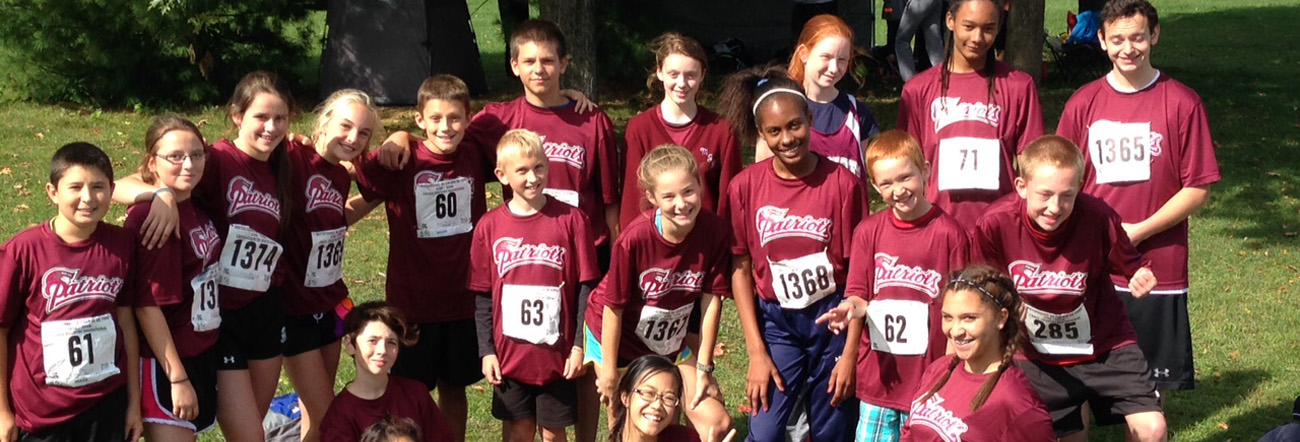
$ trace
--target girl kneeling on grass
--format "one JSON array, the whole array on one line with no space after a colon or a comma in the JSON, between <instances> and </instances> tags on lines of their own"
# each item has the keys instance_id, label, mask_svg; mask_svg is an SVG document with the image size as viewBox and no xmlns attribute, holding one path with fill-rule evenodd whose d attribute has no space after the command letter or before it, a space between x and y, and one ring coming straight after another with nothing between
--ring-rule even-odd
<instances>
[{"instance_id":1,"label":"girl kneeling on grass","mask_svg":"<svg viewBox=\"0 0 1300 442\"><path fill-rule=\"evenodd\" d=\"M901 438L905 441L1052 441L1057 440L1046 407L1013 359L1025 337L1023 324L1012 315L1022 310L1023 304L1011 278L988 266L971 266L959 273L946 284L942 312L943 329L956 353L951 357L934 361L922 377L922 391L914 401Z\"/></svg>"},{"instance_id":2,"label":"girl kneeling on grass","mask_svg":"<svg viewBox=\"0 0 1300 442\"><path fill-rule=\"evenodd\" d=\"M610 271L591 296L586 311L586 360L597 363L596 387L603 400L611 405L616 401L615 388L619 383L619 367L625 367L630 360L649 354L669 356L682 362L679 368L685 380L686 414L703 439L719 438L731 428L731 421L717 391L717 383L713 376L713 350L721 314L721 296L730 292L730 229L725 221L701 205L703 191L695 160L690 152L676 145L662 145L649 152L641 161L637 174L644 196L656 209L643 212L625 227L613 248ZM700 353L694 356L686 345L685 338L697 303L702 311Z\"/></svg>"},{"instance_id":3,"label":"girl kneeling on grass","mask_svg":"<svg viewBox=\"0 0 1300 442\"><path fill-rule=\"evenodd\" d=\"M336 397L325 414L321 428L322 440L329 442L357 442L371 425L387 417L408 418L415 421L425 442L445 441L453 439L451 428L421 382L387 374L397 359L399 347L403 344L410 344L419 337L408 326L400 312L381 301L363 303L353 309L344 321L344 349L354 358L355 378Z\"/></svg>"},{"instance_id":4,"label":"girl kneeling on grass","mask_svg":"<svg viewBox=\"0 0 1300 442\"><path fill-rule=\"evenodd\" d=\"M625 374L618 383L617 397L611 404L611 427L607 442L700 442L699 436L692 429L673 423L677 412L684 406L689 396L683 396L683 379L680 372L669 359L659 355L647 355L638 358L630 363ZM735 430L731 430L722 441L729 442L734 436Z\"/></svg>"}]
</instances>

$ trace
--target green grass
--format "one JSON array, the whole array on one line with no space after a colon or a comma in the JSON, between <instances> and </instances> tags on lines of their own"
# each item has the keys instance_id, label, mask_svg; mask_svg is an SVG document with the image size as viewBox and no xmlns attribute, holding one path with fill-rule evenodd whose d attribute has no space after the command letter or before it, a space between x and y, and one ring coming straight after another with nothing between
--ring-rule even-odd
<instances>
[{"instance_id":1,"label":"green grass","mask_svg":"<svg viewBox=\"0 0 1300 442\"><path fill-rule=\"evenodd\" d=\"M1300 92L1292 78L1300 69L1300 49L1290 45L1294 23L1300 22L1300 0L1160 0L1162 35L1154 57L1157 66L1198 91L1206 102L1223 177L1207 207L1191 223L1192 318L1199 380L1196 391L1169 393L1164 404L1174 441L1249 441L1288 419L1291 402L1300 391L1300 370L1295 363L1300 341L1297 294L1300 220ZM52 217L53 205L42 195L49 155L59 146L70 141L90 141L108 150L120 176L136 167L149 114L31 104L9 100L16 88L6 80L0 92L0 139L6 140L0 154L0 237L7 237L27 226ZM382 213L375 213L351 229L344 275L357 302L382 298L388 233ZM474 0L470 5L494 99L506 98L519 87L505 74L503 39L498 35L495 2ZM740 404L746 367L743 338L733 309L727 308L719 341L728 349L719 359L719 378L732 412ZM479 385L470 388L470 440L489 441L499 439L500 424L488 415L490 391ZM1048 78L1040 84L1046 126L1053 129L1064 102L1077 85ZM216 107L183 112L195 121L206 121L203 132L214 140L228 132L229 122ZM898 99L874 90L868 101L884 127L893 127ZM637 110L626 96L614 96L602 104L621 127ZM410 108L385 109L383 123L388 130L413 130ZM1064 10L1074 2L1049 2L1046 25L1053 34L1064 30ZM353 376L351 360L343 357L338 388ZM1120 433L1111 427L1094 433L1093 440L1116 440ZM303 116L294 131L307 132L309 119ZM117 206L108 219L119 223L123 209ZM0 78L5 78L12 67L0 62ZM734 413L743 432L745 419ZM8 54L0 47L0 61ZM204 440L220 440L215 433Z\"/></svg>"}]
</instances>

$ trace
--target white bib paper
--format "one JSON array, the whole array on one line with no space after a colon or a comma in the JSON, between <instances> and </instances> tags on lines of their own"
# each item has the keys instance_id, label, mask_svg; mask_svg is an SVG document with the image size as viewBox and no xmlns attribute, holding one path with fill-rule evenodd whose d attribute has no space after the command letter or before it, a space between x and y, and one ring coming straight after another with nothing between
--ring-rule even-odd
<instances>
[{"instance_id":1,"label":"white bib paper","mask_svg":"<svg viewBox=\"0 0 1300 442\"><path fill-rule=\"evenodd\" d=\"M41 334L46 384L69 387L77 387L92 384L120 373L115 361L116 341L116 329L113 317L109 313L92 318L84 318L56 321L47 321L41 324Z\"/></svg>"},{"instance_id":2,"label":"white bib paper","mask_svg":"<svg viewBox=\"0 0 1300 442\"><path fill-rule=\"evenodd\" d=\"M938 189L942 191L975 189L990 190L998 190L1000 186L1000 140L965 137L940 139L938 151Z\"/></svg>"},{"instance_id":3,"label":"white bib paper","mask_svg":"<svg viewBox=\"0 0 1300 442\"><path fill-rule=\"evenodd\" d=\"M472 232L471 214L472 191L473 183L467 176L430 183L424 183L415 185L415 196L418 226L416 235L420 238L437 238Z\"/></svg>"},{"instance_id":4,"label":"white bib paper","mask_svg":"<svg viewBox=\"0 0 1300 442\"><path fill-rule=\"evenodd\" d=\"M235 288L263 292L269 288L274 271L283 248L277 242L245 225L239 224L231 224L222 251L220 265L220 284Z\"/></svg>"},{"instance_id":5,"label":"white bib paper","mask_svg":"<svg viewBox=\"0 0 1300 442\"><path fill-rule=\"evenodd\" d=\"M191 284L194 295L191 311L191 322L194 330L200 332L214 330L220 326L221 322L219 303L218 273L217 266L212 265L191 280Z\"/></svg>"},{"instance_id":6,"label":"white bib paper","mask_svg":"<svg viewBox=\"0 0 1300 442\"><path fill-rule=\"evenodd\" d=\"M873 350L899 355L923 355L928 350L929 336L929 308L927 304L918 301L900 300L878 300L869 302L867 310L869 334Z\"/></svg>"},{"instance_id":7,"label":"white bib paper","mask_svg":"<svg viewBox=\"0 0 1300 442\"><path fill-rule=\"evenodd\" d=\"M573 207L579 207L580 201L580 195L577 191L549 188L543 189L543 193L552 197L564 203Z\"/></svg>"},{"instance_id":8,"label":"white bib paper","mask_svg":"<svg viewBox=\"0 0 1300 442\"><path fill-rule=\"evenodd\" d=\"M309 288L329 286L342 278L342 262L346 232L346 226L332 230L312 232L312 247L307 263L304 285Z\"/></svg>"},{"instance_id":9,"label":"white bib paper","mask_svg":"<svg viewBox=\"0 0 1300 442\"><path fill-rule=\"evenodd\" d=\"M1039 353L1051 355L1089 355L1093 353L1093 346L1090 342L1092 337L1090 323L1085 307L1081 305L1070 313L1060 314L1049 313L1027 305L1025 322L1030 341Z\"/></svg>"},{"instance_id":10,"label":"white bib paper","mask_svg":"<svg viewBox=\"0 0 1300 442\"><path fill-rule=\"evenodd\" d=\"M502 289L501 302L503 335L535 344L550 345L558 341L559 335L561 290L559 287L505 284Z\"/></svg>"},{"instance_id":11,"label":"white bib paper","mask_svg":"<svg viewBox=\"0 0 1300 442\"><path fill-rule=\"evenodd\" d=\"M635 332L638 338L651 350L660 355L669 355L681 348L681 344L685 336L690 315L695 303L689 303L676 309L668 310L652 306L646 306L642 307L640 318Z\"/></svg>"},{"instance_id":12,"label":"white bib paper","mask_svg":"<svg viewBox=\"0 0 1300 442\"><path fill-rule=\"evenodd\" d=\"M1096 172L1096 183L1101 184L1120 182L1138 182L1150 180L1150 156L1149 152L1151 136L1150 123L1124 123L1105 120L1098 120L1090 126L1088 136L1088 146L1090 157Z\"/></svg>"},{"instance_id":13,"label":"white bib paper","mask_svg":"<svg viewBox=\"0 0 1300 442\"><path fill-rule=\"evenodd\" d=\"M783 309L802 309L818 301L837 290L832 267L826 252L822 251L798 258L768 263L772 276L772 283L774 294Z\"/></svg>"}]
</instances>

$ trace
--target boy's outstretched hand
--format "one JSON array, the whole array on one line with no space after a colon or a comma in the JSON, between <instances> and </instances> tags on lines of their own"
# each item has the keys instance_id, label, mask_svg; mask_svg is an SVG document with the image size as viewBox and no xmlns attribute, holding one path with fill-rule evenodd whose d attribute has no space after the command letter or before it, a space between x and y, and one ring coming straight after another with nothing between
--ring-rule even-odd
<instances>
[{"instance_id":1,"label":"boy's outstretched hand","mask_svg":"<svg viewBox=\"0 0 1300 442\"><path fill-rule=\"evenodd\" d=\"M1129 289L1134 298L1141 298L1146 296L1154 289L1157 284L1157 280L1150 268L1146 267L1141 267L1129 281Z\"/></svg>"},{"instance_id":2,"label":"boy's outstretched hand","mask_svg":"<svg viewBox=\"0 0 1300 442\"><path fill-rule=\"evenodd\" d=\"M816 319L816 324L824 324L828 326L829 330L836 334L847 329L850 322L865 315L867 303L859 298L847 298L838 305L825 313Z\"/></svg>"}]
</instances>

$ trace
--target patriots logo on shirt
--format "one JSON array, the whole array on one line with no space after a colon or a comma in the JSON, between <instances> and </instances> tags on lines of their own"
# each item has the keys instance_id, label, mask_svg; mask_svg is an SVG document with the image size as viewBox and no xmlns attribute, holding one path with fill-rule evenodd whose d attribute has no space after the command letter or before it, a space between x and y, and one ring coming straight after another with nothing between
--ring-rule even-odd
<instances>
[{"instance_id":1,"label":"patriots logo on shirt","mask_svg":"<svg viewBox=\"0 0 1300 442\"><path fill-rule=\"evenodd\" d=\"M274 195L256 190L252 181L242 176L237 176L229 182L227 194L228 205L227 216L233 216L239 213L250 210L263 212L279 219L280 202Z\"/></svg>"},{"instance_id":2,"label":"patriots logo on shirt","mask_svg":"<svg viewBox=\"0 0 1300 442\"><path fill-rule=\"evenodd\" d=\"M211 252L219 248L221 239L219 233L210 221L205 224L191 229L188 233L190 244L196 256L200 257L204 262L208 259Z\"/></svg>"},{"instance_id":3,"label":"patriots logo on shirt","mask_svg":"<svg viewBox=\"0 0 1300 442\"><path fill-rule=\"evenodd\" d=\"M935 134L946 126L963 121L971 121L986 124L998 128L1003 106L996 104L988 104L980 102L963 103L959 97L939 97L932 101L930 108L930 115L934 125Z\"/></svg>"},{"instance_id":4,"label":"patriots logo on shirt","mask_svg":"<svg viewBox=\"0 0 1300 442\"><path fill-rule=\"evenodd\" d=\"M343 213L345 201L344 197L336 190L331 186L332 182L321 174L314 174L307 181L305 193L307 198L306 212L311 212L317 209L324 208L334 209L339 213Z\"/></svg>"},{"instance_id":5,"label":"patriots logo on shirt","mask_svg":"<svg viewBox=\"0 0 1300 442\"><path fill-rule=\"evenodd\" d=\"M680 272L672 272L668 269L658 268L650 268L640 274L640 288L645 299L651 300L657 299L674 290L693 292L701 291L704 275L703 271L696 271L684 270Z\"/></svg>"},{"instance_id":6,"label":"patriots logo on shirt","mask_svg":"<svg viewBox=\"0 0 1300 442\"><path fill-rule=\"evenodd\" d=\"M104 275L84 276L80 275L81 270L62 267L54 267L47 271L41 278L41 294L47 300L46 307L46 315L75 302L96 299L114 301L124 285L123 277L109 277Z\"/></svg>"},{"instance_id":7,"label":"patriots logo on shirt","mask_svg":"<svg viewBox=\"0 0 1300 442\"><path fill-rule=\"evenodd\" d=\"M705 162L711 165L714 164L714 155L708 151L708 149L704 147L699 147L700 155L705 158Z\"/></svg>"},{"instance_id":8,"label":"patriots logo on shirt","mask_svg":"<svg viewBox=\"0 0 1300 442\"><path fill-rule=\"evenodd\" d=\"M937 271L914 266L902 265L898 263L899 258L885 253L876 253L874 257L875 264L873 293L878 294L883 287L897 287L915 290L925 294L932 298L936 298L939 294L942 275Z\"/></svg>"},{"instance_id":9,"label":"patriots logo on shirt","mask_svg":"<svg viewBox=\"0 0 1300 442\"><path fill-rule=\"evenodd\" d=\"M542 147L550 162L558 162L566 164L578 169L584 168L585 162L585 153L586 149L580 145L564 143L548 142L546 135L541 135Z\"/></svg>"},{"instance_id":10,"label":"patriots logo on shirt","mask_svg":"<svg viewBox=\"0 0 1300 442\"><path fill-rule=\"evenodd\" d=\"M442 180L443 176L443 173L439 172L425 170L420 172L415 175L414 180L415 185L418 186L424 184L432 184Z\"/></svg>"},{"instance_id":11,"label":"patriots logo on shirt","mask_svg":"<svg viewBox=\"0 0 1300 442\"><path fill-rule=\"evenodd\" d=\"M829 241L832 222L829 218L817 218L810 216L796 216L788 215L789 209L773 206L763 206L756 211L756 226L761 245L765 246L769 241L785 237L800 236L824 242Z\"/></svg>"},{"instance_id":12,"label":"patriots logo on shirt","mask_svg":"<svg viewBox=\"0 0 1300 442\"><path fill-rule=\"evenodd\" d=\"M1041 264L1023 260L1013 261L1007 268L1021 294L1061 294L1082 296L1086 290L1087 278L1087 273L1082 271L1070 273L1062 271L1049 271L1041 269Z\"/></svg>"},{"instance_id":13,"label":"patriots logo on shirt","mask_svg":"<svg viewBox=\"0 0 1300 442\"><path fill-rule=\"evenodd\" d=\"M969 430L969 426L960 418L955 416L953 412L942 405L946 399L936 392L923 403L918 400L912 404L912 408L909 417L909 425L922 425L932 429L946 442L956 442L962 440L962 436Z\"/></svg>"},{"instance_id":14,"label":"patriots logo on shirt","mask_svg":"<svg viewBox=\"0 0 1300 442\"><path fill-rule=\"evenodd\" d=\"M499 277L517 267L532 264L542 265L562 270L566 250L561 245L533 244L524 244L522 238L502 237L493 242L492 248Z\"/></svg>"}]
</instances>

